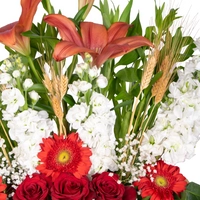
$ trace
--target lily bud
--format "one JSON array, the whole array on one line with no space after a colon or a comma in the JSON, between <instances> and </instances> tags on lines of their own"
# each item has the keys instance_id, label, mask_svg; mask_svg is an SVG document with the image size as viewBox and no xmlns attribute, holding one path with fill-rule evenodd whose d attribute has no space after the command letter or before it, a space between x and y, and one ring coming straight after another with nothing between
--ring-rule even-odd
<instances>
[{"instance_id":1,"label":"lily bud","mask_svg":"<svg viewBox=\"0 0 200 200\"><path fill-rule=\"evenodd\" d=\"M94 0L78 0L78 10L79 10L88 4L88 6L83 16L83 20L86 18L91 9L94 2Z\"/></svg>"}]
</instances>

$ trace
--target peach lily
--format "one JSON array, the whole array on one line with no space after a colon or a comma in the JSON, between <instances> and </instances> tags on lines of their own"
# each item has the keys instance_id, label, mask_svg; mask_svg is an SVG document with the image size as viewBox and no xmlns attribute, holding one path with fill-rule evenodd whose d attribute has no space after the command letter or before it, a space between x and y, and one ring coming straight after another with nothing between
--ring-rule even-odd
<instances>
[{"instance_id":1,"label":"peach lily","mask_svg":"<svg viewBox=\"0 0 200 200\"><path fill-rule=\"evenodd\" d=\"M50 14L45 17L44 20L46 22L50 25L58 28L58 30L62 39L55 47L54 51L53 56L56 61L60 61L70 56L80 53L83 58L85 52L89 53L93 57L93 61L92 65L95 66L100 67L104 62L110 58L114 58L125 54L133 50L142 46L154 46L149 40L144 37L140 36L134 36L126 37L127 32L130 25L126 23L122 22L117 22L111 25L111 27L107 30L105 26L98 24L90 22L80 22L80 34L78 33L76 28L74 24L71 20L64 16L59 14Z\"/></svg>"},{"instance_id":2,"label":"peach lily","mask_svg":"<svg viewBox=\"0 0 200 200\"><path fill-rule=\"evenodd\" d=\"M5 26L0 28L0 42L9 47L26 56L30 54L30 39L27 37L21 35L21 33L22 33L31 29L33 17L34 17L38 5L41 0L21 0L21 4L22 10L21 15L18 21L11 23Z\"/></svg>"}]
</instances>

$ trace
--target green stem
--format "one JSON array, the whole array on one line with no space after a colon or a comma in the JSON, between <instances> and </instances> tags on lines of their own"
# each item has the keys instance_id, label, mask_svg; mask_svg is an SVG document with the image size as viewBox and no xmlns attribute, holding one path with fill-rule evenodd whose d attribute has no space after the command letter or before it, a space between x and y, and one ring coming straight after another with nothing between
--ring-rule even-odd
<instances>
[{"instance_id":1,"label":"green stem","mask_svg":"<svg viewBox=\"0 0 200 200\"><path fill-rule=\"evenodd\" d=\"M23 107L24 110L27 110L28 109L27 96L27 90L25 90L25 103Z\"/></svg>"},{"instance_id":2,"label":"green stem","mask_svg":"<svg viewBox=\"0 0 200 200\"><path fill-rule=\"evenodd\" d=\"M36 69L35 68L32 58L29 56L27 56L29 64L31 70L35 76L35 77L40 84L41 82L41 78L38 73Z\"/></svg>"},{"instance_id":3,"label":"green stem","mask_svg":"<svg viewBox=\"0 0 200 200\"><path fill-rule=\"evenodd\" d=\"M53 13L52 8L50 1L51 0L46 0L46 7L48 14L52 14Z\"/></svg>"}]
</instances>

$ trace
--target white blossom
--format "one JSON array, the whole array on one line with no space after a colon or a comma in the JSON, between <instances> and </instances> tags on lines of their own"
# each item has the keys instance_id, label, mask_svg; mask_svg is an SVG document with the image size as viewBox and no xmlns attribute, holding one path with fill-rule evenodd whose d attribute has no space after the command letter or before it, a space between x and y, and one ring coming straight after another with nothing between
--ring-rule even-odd
<instances>
[{"instance_id":1,"label":"white blossom","mask_svg":"<svg viewBox=\"0 0 200 200\"><path fill-rule=\"evenodd\" d=\"M7 84L12 80L12 76L10 74L6 73L0 73L0 85L3 84Z\"/></svg>"},{"instance_id":2,"label":"white blossom","mask_svg":"<svg viewBox=\"0 0 200 200\"><path fill-rule=\"evenodd\" d=\"M108 81L106 77L101 74L100 75L97 79L96 82L97 80L97 84L99 88L104 88L108 85Z\"/></svg>"},{"instance_id":3,"label":"white blossom","mask_svg":"<svg viewBox=\"0 0 200 200\"><path fill-rule=\"evenodd\" d=\"M33 83L32 79L29 78L25 79L25 80L23 84L23 88L26 90L30 88L32 85L33 87Z\"/></svg>"},{"instance_id":4,"label":"white blossom","mask_svg":"<svg viewBox=\"0 0 200 200\"><path fill-rule=\"evenodd\" d=\"M15 113L19 108L23 106L25 102L24 97L20 91L20 90L16 88L11 88L13 89L7 89L2 91L2 98L1 96L2 103L3 105L7 105L6 110L11 113Z\"/></svg>"},{"instance_id":5,"label":"white blossom","mask_svg":"<svg viewBox=\"0 0 200 200\"><path fill-rule=\"evenodd\" d=\"M85 119L88 114L89 109L85 103L81 103L80 105L75 104L72 108L69 109L67 114L66 117L67 120L71 125L73 129L77 129L79 128L81 124Z\"/></svg>"}]
</instances>

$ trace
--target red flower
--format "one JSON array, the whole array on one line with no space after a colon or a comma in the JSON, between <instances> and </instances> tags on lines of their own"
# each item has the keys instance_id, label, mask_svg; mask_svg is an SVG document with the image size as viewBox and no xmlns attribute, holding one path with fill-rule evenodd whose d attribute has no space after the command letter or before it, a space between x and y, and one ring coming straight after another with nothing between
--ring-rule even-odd
<instances>
[{"instance_id":1,"label":"red flower","mask_svg":"<svg viewBox=\"0 0 200 200\"><path fill-rule=\"evenodd\" d=\"M0 29L0 42L9 47L24 55L29 55L30 51L30 39L27 37L21 35L21 33L22 33L31 29L33 17L34 17L38 5L41 0L21 0L21 4L22 10L21 17L20 15L19 21L11 23L1 28Z\"/></svg>"},{"instance_id":2,"label":"red flower","mask_svg":"<svg viewBox=\"0 0 200 200\"><path fill-rule=\"evenodd\" d=\"M61 173L55 180L52 186L51 190L51 194L52 200L60 200L64 199L73 200L81 200L86 198L86 197L89 193L89 181L87 177L86 176L82 176L80 179L76 178L73 174L67 173Z\"/></svg>"},{"instance_id":3,"label":"red flower","mask_svg":"<svg viewBox=\"0 0 200 200\"><path fill-rule=\"evenodd\" d=\"M88 172L91 166L90 155L91 157L91 152L89 148L87 147L83 147L83 142L78 138L78 134L76 133L72 133L66 138L63 137L65 136L58 136L54 133L53 138L47 138L43 139L43 143L40 144L42 150L38 153L38 157L41 161L41 164L37 166L37 168L40 172L45 174L48 176L52 176L53 181L58 177L60 173L64 172L68 172L71 173L78 178L81 178L83 174L84 175L88 174Z\"/></svg>"},{"instance_id":4,"label":"red flower","mask_svg":"<svg viewBox=\"0 0 200 200\"><path fill-rule=\"evenodd\" d=\"M125 186L125 191L122 199L125 200L136 200L137 198L137 194L136 189L132 186Z\"/></svg>"},{"instance_id":5,"label":"red flower","mask_svg":"<svg viewBox=\"0 0 200 200\"><path fill-rule=\"evenodd\" d=\"M155 166L146 166L147 170L146 169L147 173L146 177L141 177L140 181L134 183L135 186L138 186L138 189L141 190L141 196L144 198L148 196L151 196L150 200L174 200L173 193L174 191L177 195L178 194L185 190L186 185L187 185L186 179L181 173L180 175L180 171L179 167L166 164L161 160L159 160Z\"/></svg>"},{"instance_id":6,"label":"red flower","mask_svg":"<svg viewBox=\"0 0 200 200\"><path fill-rule=\"evenodd\" d=\"M122 200L122 198L124 194L125 189L123 184L120 183L118 175L116 174L111 173L107 172L103 172L102 174L95 174L93 177L91 184L91 190L93 190L96 194L96 200Z\"/></svg>"},{"instance_id":7,"label":"red flower","mask_svg":"<svg viewBox=\"0 0 200 200\"><path fill-rule=\"evenodd\" d=\"M115 22L107 31L105 26L98 24L90 22L80 22L80 30L81 34L79 35L74 24L71 20L64 16L59 14L52 14L45 17L44 19L49 25L57 27L59 31L62 41L57 44L54 50L53 58L58 61L75 54L80 53L83 58L85 52L89 53L93 58L93 65L100 67L104 62L110 58L114 58L125 54L135 49L145 45L152 46L152 43L147 39L141 36L137 36L125 37L129 28L129 24L122 22Z\"/></svg>"},{"instance_id":8,"label":"red flower","mask_svg":"<svg viewBox=\"0 0 200 200\"><path fill-rule=\"evenodd\" d=\"M2 183L2 178L0 175L0 200L6 200L7 199L7 195L4 193L2 192L6 189L7 185Z\"/></svg>"},{"instance_id":9,"label":"red flower","mask_svg":"<svg viewBox=\"0 0 200 200\"><path fill-rule=\"evenodd\" d=\"M23 182L19 185L13 197L13 200L20 200L24 199L29 200L38 200L38 199L42 200L46 200L48 196L49 191L48 187L49 187L48 182L45 178L44 175L38 174L33 174L33 176L31 177L27 176Z\"/></svg>"}]
</instances>

